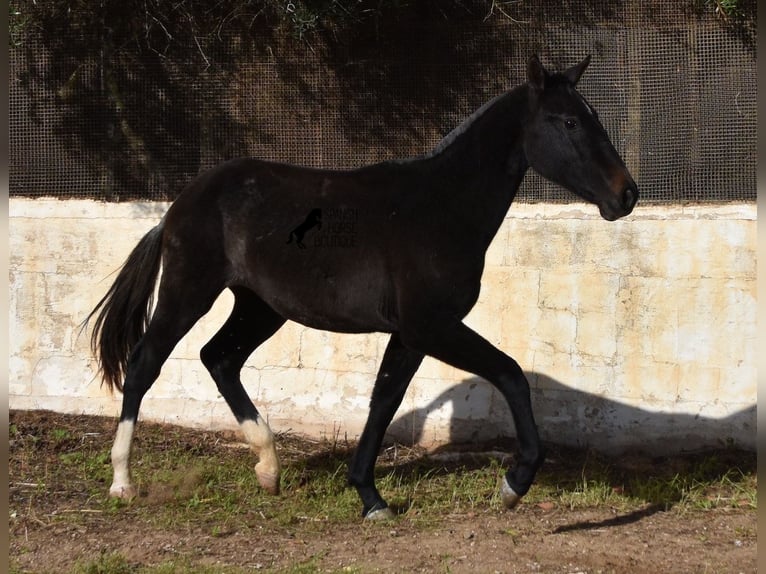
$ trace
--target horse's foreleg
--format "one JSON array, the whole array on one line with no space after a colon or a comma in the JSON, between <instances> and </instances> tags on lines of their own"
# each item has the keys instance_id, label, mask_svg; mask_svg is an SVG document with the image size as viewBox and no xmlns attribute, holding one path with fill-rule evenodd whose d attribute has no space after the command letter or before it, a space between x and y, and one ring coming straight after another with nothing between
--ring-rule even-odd
<instances>
[{"instance_id":1,"label":"horse's foreleg","mask_svg":"<svg viewBox=\"0 0 766 574\"><path fill-rule=\"evenodd\" d=\"M243 288L234 288L235 302L230 316L220 330L201 351L201 358L238 422L246 441L259 458L255 471L260 484L268 492L276 495L279 491L280 465L273 434L267 423L259 414L242 385L240 378L240 371L250 354L281 327L285 321L252 292Z\"/></svg>"},{"instance_id":2,"label":"horse's foreleg","mask_svg":"<svg viewBox=\"0 0 766 574\"><path fill-rule=\"evenodd\" d=\"M544 459L544 450L541 444L532 409L528 382L519 364L462 323L448 319L440 321L439 317L417 323L422 327L415 331L402 332L403 341L408 345L460 369L474 373L487 380L499 390L507 401L514 419L520 454L515 466L506 473L501 490L503 502L509 508L514 507L531 486L536 474Z\"/></svg>"},{"instance_id":3,"label":"horse's foreleg","mask_svg":"<svg viewBox=\"0 0 766 574\"><path fill-rule=\"evenodd\" d=\"M394 333L389 340L374 386L370 403L370 412L357 449L349 468L348 482L355 487L363 503L363 516L369 519L390 518L392 514L386 503L377 490L374 483L374 465L387 428L401 403L409 383L423 360L423 354L407 349L402 345L398 334Z\"/></svg>"}]
</instances>

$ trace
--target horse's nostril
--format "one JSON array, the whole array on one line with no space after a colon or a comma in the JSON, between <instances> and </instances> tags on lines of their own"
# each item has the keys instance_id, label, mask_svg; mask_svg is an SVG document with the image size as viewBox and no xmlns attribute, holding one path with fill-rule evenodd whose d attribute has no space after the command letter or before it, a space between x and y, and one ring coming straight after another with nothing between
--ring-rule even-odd
<instances>
[{"instance_id":1,"label":"horse's nostril","mask_svg":"<svg viewBox=\"0 0 766 574\"><path fill-rule=\"evenodd\" d=\"M632 209L637 201L638 197L638 192L634 184L630 184L623 190L623 206L628 210Z\"/></svg>"}]
</instances>

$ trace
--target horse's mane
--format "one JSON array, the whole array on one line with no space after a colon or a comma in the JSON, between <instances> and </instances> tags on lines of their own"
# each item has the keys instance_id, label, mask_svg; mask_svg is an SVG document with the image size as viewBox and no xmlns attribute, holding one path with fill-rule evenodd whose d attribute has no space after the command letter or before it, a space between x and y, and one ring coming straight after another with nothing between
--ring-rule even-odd
<instances>
[{"instance_id":1,"label":"horse's mane","mask_svg":"<svg viewBox=\"0 0 766 574\"><path fill-rule=\"evenodd\" d=\"M514 89L503 93L495 97L487 102L475 111L467 118L440 140L429 156L436 155L440 153L455 142L458 138L468 131L473 125L491 109L495 107L498 103L519 90L520 86Z\"/></svg>"}]
</instances>

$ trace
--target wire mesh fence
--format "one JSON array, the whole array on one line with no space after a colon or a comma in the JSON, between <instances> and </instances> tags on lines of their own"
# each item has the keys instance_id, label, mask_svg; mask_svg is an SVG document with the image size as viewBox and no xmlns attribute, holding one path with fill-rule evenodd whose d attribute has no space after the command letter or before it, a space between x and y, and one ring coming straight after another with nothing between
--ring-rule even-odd
<instances>
[{"instance_id":1,"label":"wire mesh fence","mask_svg":"<svg viewBox=\"0 0 766 574\"><path fill-rule=\"evenodd\" d=\"M652 14L619 8L622 3L601 2L609 11L582 15L575 22L545 14L463 21L404 21L378 35L334 51L296 42L289 53L274 54L265 49L259 56L178 63L154 56L127 62L105 50L81 59L31 33L20 46L10 49L10 193L17 196L50 196L106 199L172 199L195 174L225 159L244 155L317 167L350 168L378 161L423 154L488 98L523 82L527 56L537 52L550 68L566 68L592 53L593 59L579 90L591 102L639 185L644 201L662 203L756 200L756 48L709 17ZM531 172L523 183L517 200L567 202L575 197Z\"/></svg>"}]
</instances>

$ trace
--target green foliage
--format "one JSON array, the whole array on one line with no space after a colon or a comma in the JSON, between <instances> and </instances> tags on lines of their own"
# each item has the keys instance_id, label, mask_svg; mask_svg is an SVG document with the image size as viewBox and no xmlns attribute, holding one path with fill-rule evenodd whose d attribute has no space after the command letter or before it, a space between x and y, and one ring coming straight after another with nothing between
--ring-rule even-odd
<instances>
[{"instance_id":1,"label":"green foliage","mask_svg":"<svg viewBox=\"0 0 766 574\"><path fill-rule=\"evenodd\" d=\"M737 19L741 19L750 16L754 18L755 14L748 14L749 7L747 0L703 0L703 4L708 10L712 10L718 17L724 20Z\"/></svg>"},{"instance_id":2,"label":"green foliage","mask_svg":"<svg viewBox=\"0 0 766 574\"><path fill-rule=\"evenodd\" d=\"M509 14L509 4L520 10L529 10L533 3L498 2L494 0L293 0L215 0L168 2L161 0L82 0L75 3L65 0L30 2L23 0L9 0L9 41L11 46L19 46L27 33L34 30L45 33L58 30L58 36L79 35L95 48L102 45L111 50L137 55L144 51L154 52L164 58L202 59L208 64L221 48L225 50L251 40L273 48L274 31L287 32L289 37L310 43L318 35L336 40L374 29L383 21L406 18L451 20L502 18L521 25L524 21ZM697 11L713 12L723 20L755 20L755 3L751 0L690 0Z\"/></svg>"},{"instance_id":3,"label":"green foliage","mask_svg":"<svg viewBox=\"0 0 766 574\"><path fill-rule=\"evenodd\" d=\"M29 24L29 15L24 11L23 13L19 2L11 1L9 3L9 46L14 48L20 46L22 43Z\"/></svg>"},{"instance_id":4,"label":"green foliage","mask_svg":"<svg viewBox=\"0 0 766 574\"><path fill-rule=\"evenodd\" d=\"M10 45L19 46L26 34L37 30L54 43L57 38L80 37L83 47L110 52L116 51L137 57L146 52L168 59L203 61L209 64L219 53L239 49L251 42L260 44L257 49L273 48L275 41L285 31L289 37L307 42L319 35L335 37L348 36L370 23L411 11L413 7L421 13L431 10L442 15L471 13L472 6L478 14L487 9L485 0L463 1L458 0L403 2L396 0L206 0L198 2L165 2L161 0L85 0L75 3L64 0L31 3L21 0L9 0ZM48 36L54 29L58 34Z\"/></svg>"}]
</instances>

